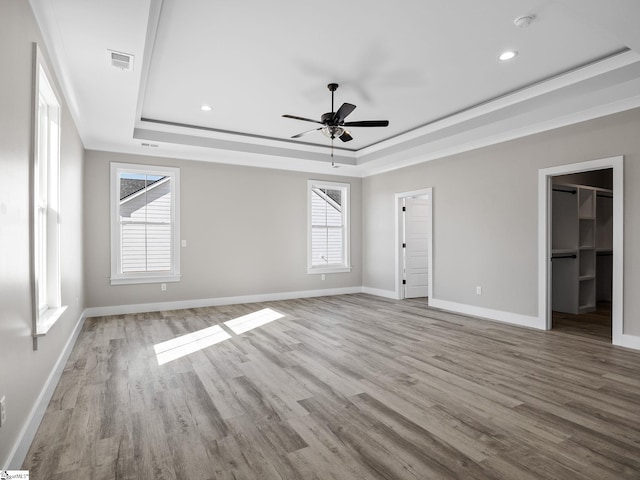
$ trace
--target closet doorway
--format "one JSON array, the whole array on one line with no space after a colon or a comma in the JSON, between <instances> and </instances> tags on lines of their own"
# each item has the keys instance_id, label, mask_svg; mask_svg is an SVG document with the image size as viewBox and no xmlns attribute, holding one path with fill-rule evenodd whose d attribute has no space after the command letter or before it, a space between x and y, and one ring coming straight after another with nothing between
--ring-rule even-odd
<instances>
[{"instance_id":1,"label":"closet doorway","mask_svg":"<svg viewBox=\"0 0 640 480\"><path fill-rule=\"evenodd\" d=\"M553 329L555 320L560 328L567 318L578 323L580 315L592 316L591 320L597 323L607 322L606 326L595 327L593 331L606 329L611 332L609 341L616 345L623 345L623 157L619 156L543 169L539 171L539 290L539 319L542 328ZM594 181L604 182L593 186ZM584 326L574 323L573 327Z\"/></svg>"},{"instance_id":2,"label":"closet doorway","mask_svg":"<svg viewBox=\"0 0 640 480\"><path fill-rule=\"evenodd\" d=\"M400 299L409 298L431 298L433 281L432 266L432 208L433 196L431 187L419 190L395 194L396 230L396 298Z\"/></svg>"},{"instance_id":3,"label":"closet doorway","mask_svg":"<svg viewBox=\"0 0 640 480\"><path fill-rule=\"evenodd\" d=\"M611 315L613 256L613 168L553 176L551 199L551 328L566 333L611 343L612 322Z\"/></svg>"}]
</instances>

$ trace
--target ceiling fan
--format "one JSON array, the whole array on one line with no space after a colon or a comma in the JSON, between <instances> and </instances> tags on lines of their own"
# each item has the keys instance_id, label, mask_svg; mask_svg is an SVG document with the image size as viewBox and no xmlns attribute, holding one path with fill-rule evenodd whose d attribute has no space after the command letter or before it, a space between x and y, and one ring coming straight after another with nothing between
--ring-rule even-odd
<instances>
[{"instance_id":1,"label":"ceiling fan","mask_svg":"<svg viewBox=\"0 0 640 480\"><path fill-rule=\"evenodd\" d=\"M336 83L331 83L326 86L331 92L331 112L325 113L321 116L321 120L317 120L286 114L281 116L288 118L316 123L322 126L300 133L290 138L298 138L316 131L320 131L326 136L332 140L332 146L334 138L338 138L344 142L347 142L353 139L346 127L386 127L390 124L388 120L372 120L345 122L345 118L357 107L349 103L343 103L341 107L336 111L334 111L334 93L337 89L339 85Z\"/></svg>"}]
</instances>

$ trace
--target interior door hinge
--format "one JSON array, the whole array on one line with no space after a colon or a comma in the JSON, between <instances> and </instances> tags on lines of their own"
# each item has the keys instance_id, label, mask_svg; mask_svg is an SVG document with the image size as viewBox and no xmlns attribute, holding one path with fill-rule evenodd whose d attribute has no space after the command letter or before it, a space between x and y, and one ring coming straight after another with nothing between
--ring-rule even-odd
<instances>
[{"instance_id":1,"label":"interior door hinge","mask_svg":"<svg viewBox=\"0 0 640 480\"><path fill-rule=\"evenodd\" d=\"M404 284L402 285L406 285L406 279L403 279L402 283Z\"/></svg>"},{"instance_id":2,"label":"interior door hinge","mask_svg":"<svg viewBox=\"0 0 640 480\"><path fill-rule=\"evenodd\" d=\"M406 248L406 243L403 243L402 246L402 248Z\"/></svg>"},{"instance_id":3,"label":"interior door hinge","mask_svg":"<svg viewBox=\"0 0 640 480\"><path fill-rule=\"evenodd\" d=\"M406 206L403 206L402 209L403 212L406 212Z\"/></svg>"}]
</instances>

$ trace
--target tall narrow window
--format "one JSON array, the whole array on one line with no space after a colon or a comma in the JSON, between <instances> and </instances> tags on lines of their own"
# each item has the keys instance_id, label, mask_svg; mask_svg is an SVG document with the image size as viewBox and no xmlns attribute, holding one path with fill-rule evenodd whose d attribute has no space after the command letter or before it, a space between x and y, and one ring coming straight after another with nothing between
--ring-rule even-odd
<instances>
[{"instance_id":1,"label":"tall narrow window","mask_svg":"<svg viewBox=\"0 0 640 480\"><path fill-rule=\"evenodd\" d=\"M309 181L308 185L309 205L309 234L308 273L330 273L347 272L351 270L349 258L349 184L326 182Z\"/></svg>"},{"instance_id":2,"label":"tall narrow window","mask_svg":"<svg viewBox=\"0 0 640 480\"><path fill-rule=\"evenodd\" d=\"M178 203L179 195L179 172L178 168L111 163L112 217L112 265L111 284L169 282L180 280Z\"/></svg>"},{"instance_id":3,"label":"tall narrow window","mask_svg":"<svg viewBox=\"0 0 640 480\"><path fill-rule=\"evenodd\" d=\"M33 328L34 337L44 335L53 324L62 314L65 308L61 304L59 207L60 201L60 102L47 67L39 50L35 47L35 65L34 70L35 80L34 103L34 140L32 178L33 205L32 240L32 278L34 323Z\"/></svg>"}]
</instances>

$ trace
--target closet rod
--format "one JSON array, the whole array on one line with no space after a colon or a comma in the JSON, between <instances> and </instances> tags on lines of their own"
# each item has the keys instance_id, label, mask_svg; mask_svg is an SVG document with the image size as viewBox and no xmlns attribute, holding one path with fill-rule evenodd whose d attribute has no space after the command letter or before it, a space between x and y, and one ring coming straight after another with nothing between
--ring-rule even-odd
<instances>
[{"instance_id":1,"label":"closet rod","mask_svg":"<svg viewBox=\"0 0 640 480\"><path fill-rule=\"evenodd\" d=\"M576 190L568 190L556 188L553 188L553 191L561 192L565 193L569 193L573 195L577 194L576 193Z\"/></svg>"},{"instance_id":2,"label":"closet rod","mask_svg":"<svg viewBox=\"0 0 640 480\"><path fill-rule=\"evenodd\" d=\"M614 254L611 252L596 252L596 255L599 256L610 256Z\"/></svg>"},{"instance_id":3,"label":"closet rod","mask_svg":"<svg viewBox=\"0 0 640 480\"><path fill-rule=\"evenodd\" d=\"M577 256L576 254L568 254L566 255L553 255L551 258L551 260L558 259L563 259L570 258L574 259L578 257Z\"/></svg>"},{"instance_id":4,"label":"closet rod","mask_svg":"<svg viewBox=\"0 0 640 480\"><path fill-rule=\"evenodd\" d=\"M613 194L607 193L597 193L596 196L601 197L609 198L613 198Z\"/></svg>"}]
</instances>

